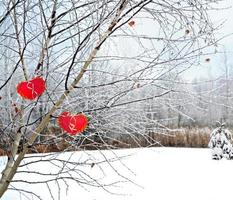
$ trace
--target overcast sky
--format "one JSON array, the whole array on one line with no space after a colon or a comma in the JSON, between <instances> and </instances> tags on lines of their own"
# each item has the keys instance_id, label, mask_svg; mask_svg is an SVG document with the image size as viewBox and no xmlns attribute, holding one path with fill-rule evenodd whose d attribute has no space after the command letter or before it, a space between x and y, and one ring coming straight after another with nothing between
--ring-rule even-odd
<instances>
[{"instance_id":1,"label":"overcast sky","mask_svg":"<svg viewBox=\"0 0 233 200\"><path fill-rule=\"evenodd\" d=\"M221 28L216 32L216 39L223 38L221 37L227 36L219 42L217 50L218 53L207 56L200 57L201 62L199 66L194 66L190 69L184 72L183 75L184 79L190 82L195 79L206 78L210 79L214 79L224 74L225 72L225 66L224 61L227 56L227 64L233 73L233 11L233 0L224 0L216 6L217 9L210 12L209 13L210 18L214 26L218 26L222 24ZM131 41L130 38L121 38L117 41L119 50L115 53L119 56L121 54L127 54L127 56L134 56L138 53L137 50L142 48L137 48L137 44L135 44L134 40ZM142 21L136 18L136 26L132 30L133 33L140 35L158 35L157 31L160 30L155 26L151 26L150 21ZM208 49L213 53L216 49L212 47ZM205 62L205 58L210 58L210 62ZM111 51L115 51L116 47L115 45ZM149 48L150 44L143 43ZM224 49L226 52L226 56L224 56ZM144 39L143 42L147 42ZM131 63L132 65L135 63Z\"/></svg>"},{"instance_id":2,"label":"overcast sky","mask_svg":"<svg viewBox=\"0 0 233 200\"><path fill-rule=\"evenodd\" d=\"M203 61L200 66L191 69L187 71L184 75L185 79L190 80L190 81L195 78L205 77L210 78L215 78L220 76L218 75L224 74L224 48L225 48L227 60L227 65L229 66L229 70L233 71L233 35L231 35L220 41L220 42L218 50L222 52L218 54L209 56L210 60L208 63L203 60ZM216 24L220 24L218 23L224 22L222 28L218 31L217 38L219 38L225 35L233 33L233 0L225 0L225 1L220 4L219 3L219 8L227 8L221 10L215 11L210 12L211 20Z\"/></svg>"}]
</instances>

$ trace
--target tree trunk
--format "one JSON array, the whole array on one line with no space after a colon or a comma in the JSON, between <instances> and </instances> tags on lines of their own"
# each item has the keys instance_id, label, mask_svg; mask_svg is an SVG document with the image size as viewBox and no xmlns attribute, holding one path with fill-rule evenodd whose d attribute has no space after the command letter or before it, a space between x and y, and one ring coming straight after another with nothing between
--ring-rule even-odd
<instances>
[{"instance_id":1,"label":"tree trunk","mask_svg":"<svg viewBox=\"0 0 233 200\"><path fill-rule=\"evenodd\" d=\"M5 168L2 173L2 176L0 182L0 196L1 198L6 191L15 174L16 174L17 169L31 145L33 145L34 142L43 129L47 126L53 113L57 110L66 98L75 87L80 81L85 73L87 69L92 62L95 57L101 46L109 36L118 22L120 21L122 12L125 8L128 2L128 0L122 0L116 13L110 25L107 30L107 31L104 32L99 41L95 46L95 47L91 52L87 60L84 64L80 72L74 80L70 86L59 99L49 112L44 118L38 126L27 143L23 145L23 149L19 154L16 160L15 161L16 156L12 156L12 158L8 160L7 164ZM18 144L19 142L17 138L13 147L13 151L16 155L18 148Z\"/></svg>"}]
</instances>

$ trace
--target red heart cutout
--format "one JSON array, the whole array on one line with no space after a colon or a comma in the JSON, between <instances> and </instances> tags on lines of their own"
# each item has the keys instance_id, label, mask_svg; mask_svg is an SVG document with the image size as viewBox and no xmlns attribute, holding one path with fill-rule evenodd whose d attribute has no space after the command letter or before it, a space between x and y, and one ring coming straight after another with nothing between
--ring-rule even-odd
<instances>
[{"instance_id":1,"label":"red heart cutout","mask_svg":"<svg viewBox=\"0 0 233 200\"><path fill-rule=\"evenodd\" d=\"M82 114L74 115L68 112L63 112L58 118L58 123L61 128L69 134L71 135L75 135L84 131L87 126L88 122L88 120L86 116Z\"/></svg>"},{"instance_id":2,"label":"red heart cutout","mask_svg":"<svg viewBox=\"0 0 233 200\"><path fill-rule=\"evenodd\" d=\"M46 87L46 85L44 79L40 77L36 77L32 79L31 80L22 82L17 85L17 93L22 97L29 100L32 100L38 97L45 91Z\"/></svg>"}]
</instances>

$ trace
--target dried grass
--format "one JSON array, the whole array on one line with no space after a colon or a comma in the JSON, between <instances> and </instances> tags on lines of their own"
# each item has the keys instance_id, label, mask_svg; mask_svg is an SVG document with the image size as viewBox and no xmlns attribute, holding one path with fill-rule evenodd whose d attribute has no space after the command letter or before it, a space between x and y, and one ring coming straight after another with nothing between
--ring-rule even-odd
<instances>
[{"instance_id":1,"label":"dried grass","mask_svg":"<svg viewBox=\"0 0 233 200\"><path fill-rule=\"evenodd\" d=\"M72 147L67 140L61 138L58 143L57 141L50 144L39 144L30 149L28 153L39 153L58 152L66 150L67 151L72 151L85 149L89 150L102 149L115 149L124 148L147 147L155 146L176 147L184 147L207 148L210 137L211 129L207 128L195 129L184 128L184 129L175 130L167 132L151 132L146 135L140 135L142 134L134 135L123 135L117 138L111 139L107 138L107 139L103 138L96 140L96 138L80 137L80 138L76 147ZM59 129L50 129L49 135L57 135L61 133ZM0 156L4 156L10 154L0 148Z\"/></svg>"}]
</instances>

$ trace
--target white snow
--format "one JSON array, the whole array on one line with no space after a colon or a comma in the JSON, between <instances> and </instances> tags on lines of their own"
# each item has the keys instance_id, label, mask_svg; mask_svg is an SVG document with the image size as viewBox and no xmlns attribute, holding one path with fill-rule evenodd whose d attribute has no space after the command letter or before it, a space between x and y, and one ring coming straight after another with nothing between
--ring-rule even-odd
<instances>
[{"instance_id":1,"label":"white snow","mask_svg":"<svg viewBox=\"0 0 233 200\"><path fill-rule=\"evenodd\" d=\"M69 182L69 189L66 195L65 186L62 190L61 200L74 200L78 199L93 200L152 200L188 200L209 200L232 199L232 195L233 165L233 161L227 160L216 161L211 159L210 149L173 148L157 148L128 149L111 151L102 151L106 157L113 158L114 153L119 156L130 155L121 159L122 163L118 161L111 163L120 174L129 178L140 186L127 182L118 183L116 187L112 186L108 188L110 191L122 195L112 195L100 188L93 188L85 185L85 189L79 186L73 182ZM84 171L94 177L103 178L104 182L114 181L120 179L107 163L101 164L104 174L99 170L99 166L89 167L85 167ZM45 186L39 185L19 184L15 182L15 186L19 186L24 189L35 191L44 199L49 200L50 196ZM99 160L104 157L97 151L84 152L66 153L61 156L69 158L72 154L72 158L82 160L88 156L93 157ZM57 170L46 163L41 162L31 166L33 170L40 170L50 172ZM21 196L23 200L28 199L15 192L9 190L1 200L19 200ZM27 179L37 181L37 176L28 174ZM51 185L51 190L57 190L55 185ZM1 158L0 164L3 164L4 158ZM55 200L60 199L56 195ZM34 199L29 196L29 199Z\"/></svg>"}]
</instances>

